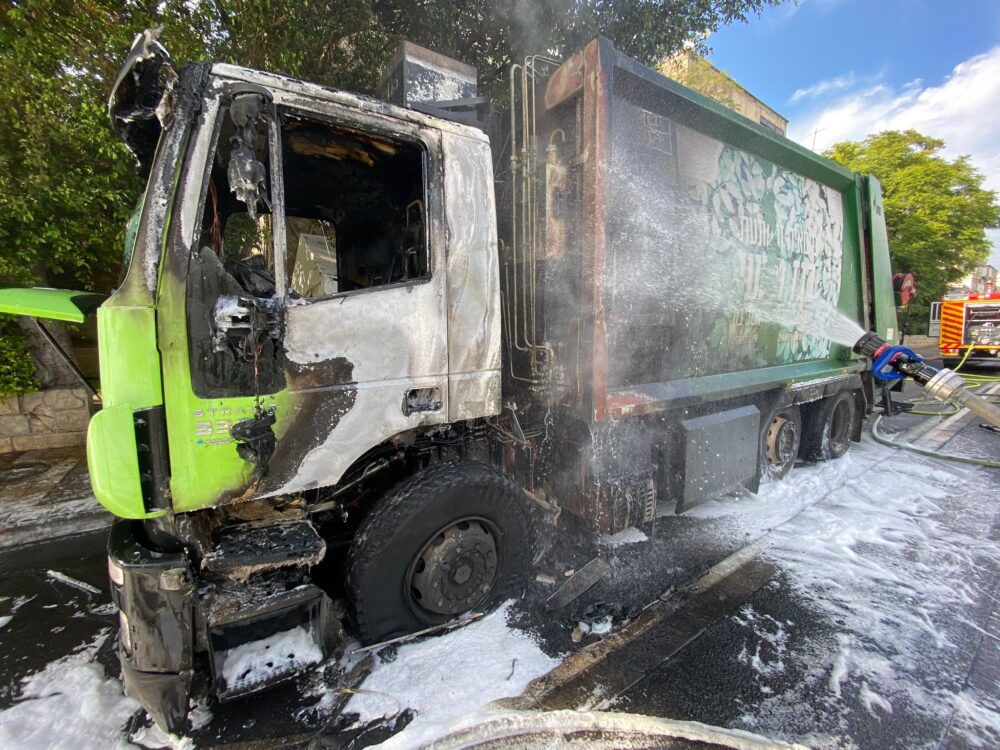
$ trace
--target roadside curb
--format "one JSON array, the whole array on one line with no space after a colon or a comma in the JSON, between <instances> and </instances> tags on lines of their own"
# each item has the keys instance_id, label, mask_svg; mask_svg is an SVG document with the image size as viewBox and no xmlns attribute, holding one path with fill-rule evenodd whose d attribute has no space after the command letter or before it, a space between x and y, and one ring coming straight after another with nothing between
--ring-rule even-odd
<instances>
[{"instance_id":1,"label":"roadside curb","mask_svg":"<svg viewBox=\"0 0 1000 750\"><path fill-rule=\"evenodd\" d=\"M114 517L98 503L92 491L84 448L79 447L40 451L29 451L0 461L0 550L51 540L108 527Z\"/></svg>"},{"instance_id":2,"label":"roadside curb","mask_svg":"<svg viewBox=\"0 0 1000 750\"><path fill-rule=\"evenodd\" d=\"M493 705L504 710L554 710L570 708L606 709L605 703L621 691L699 636L709 624L718 618L717 608L721 601L726 609L737 599L743 600L770 580L776 569L757 557L770 543L770 533L723 559L699 577L677 589L671 589L652 601L639 616L614 633L572 654L551 671L533 680L520 695L495 701ZM622 652L641 639L658 641L661 660L652 665L645 657L631 658ZM690 610L684 627L675 627L672 617ZM595 681L602 684L594 706L587 702L593 700ZM749 575L739 577L738 573L748 571Z\"/></svg>"},{"instance_id":3,"label":"roadside curb","mask_svg":"<svg viewBox=\"0 0 1000 750\"><path fill-rule=\"evenodd\" d=\"M10 527L0 526L0 551L12 548L98 530L109 527L115 518L107 511L102 510L78 515L52 523L41 523Z\"/></svg>"}]
</instances>

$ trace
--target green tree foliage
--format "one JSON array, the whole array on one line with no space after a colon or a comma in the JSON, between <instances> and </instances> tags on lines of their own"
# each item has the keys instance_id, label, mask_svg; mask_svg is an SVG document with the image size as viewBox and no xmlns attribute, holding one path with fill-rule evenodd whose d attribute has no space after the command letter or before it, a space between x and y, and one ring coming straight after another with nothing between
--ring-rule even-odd
<instances>
[{"instance_id":1,"label":"green tree foliage","mask_svg":"<svg viewBox=\"0 0 1000 750\"><path fill-rule=\"evenodd\" d=\"M137 29L156 23L167 27L179 52L201 57L207 24L188 12L186 3L164 3L160 13L156 3L95 0L26 0L7 5L0 18L0 143L0 278L6 284L40 282L90 285L101 280L100 272L109 270L119 255L125 222L140 186L130 153L114 138L105 109L109 86Z\"/></svg>"},{"instance_id":2,"label":"green tree foliage","mask_svg":"<svg viewBox=\"0 0 1000 750\"><path fill-rule=\"evenodd\" d=\"M142 187L130 154L114 137L104 107L115 74L136 33L149 26L162 28L161 39L177 62L212 59L280 72L347 89L373 93L383 67L402 37L479 66L484 92L503 94L502 80L510 64L531 53L566 55L600 32L608 35L622 51L651 64L722 24L741 21L778 0L378 0L14 0L0 6L0 160L0 285L43 283L108 291L115 282L127 218Z\"/></svg>"},{"instance_id":3,"label":"green tree foliage","mask_svg":"<svg viewBox=\"0 0 1000 750\"><path fill-rule=\"evenodd\" d=\"M200 57L211 22L184 3L155 3L130 0L18 0L0 7L0 174L0 285L43 284L108 291L116 278L125 222L141 186L130 152L113 136L105 109L109 86L136 31L151 25L164 25L181 54ZM24 360L24 341L17 326L6 325L0 328L0 357L12 364L0 369L0 393L22 392L32 385L30 360ZM16 365L8 358L21 357Z\"/></svg>"},{"instance_id":4,"label":"green tree foliage","mask_svg":"<svg viewBox=\"0 0 1000 750\"><path fill-rule=\"evenodd\" d=\"M530 53L567 54L601 31L625 52L651 64L722 24L741 21L776 0L287 0L17 0L0 10L0 143L0 283L60 282L92 285L117 263L125 222L140 186L130 154L116 140L107 122L105 103L113 77L136 32L147 27L162 27L162 39L176 60L218 59L281 72L345 88L371 92L398 41L405 37L478 65L486 88L496 90L511 63Z\"/></svg>"},{"instance_id":5,"label":"green tree foliage","mask_svg":"<svg viewBox=\"0 0 1000 750\"><path fill-rule=\"evenodd\" d=\"M882 183L887 227L894 271L915 273L921 302L910 314L922 322L929 303L940 298L949 284L957 281L987 259L992 248L984 230L1000 223L1000 209L995 192L983 188L983 177L966 155L950 161L940 155L945 142L908 129L902 132L887 131L870 136L863 142L844 142L836 144L826 152L827 156L854 171L874 174Z\"/></svg>"},{"instance_id":6,"label":"green tree foliage","mask_svg":"<svg viewBox=\"0 0 1000 750\"><path fill-rule=\"evenodd\" d=\"M0 319L0 402L12 395L34 391L37 387L34 364L28 353L24 340L13 321L6 319Z\"/></svg>"},{"instance_id":7,"label":"green tree foliage","mask_svg":"<svg viewBox=\"0 0 1000 750\"><path fill-rule=\"evenodd\" d=\"M483 92L502 97L507 68L531 54L567 56L599 33L609 37L621 51L652 66L690 41L697 41L721 25L745 21L766 6L777 5L783 0L270 0L263 2L215 0L223 40L215 49L217 55L243 65L284 72L298 77L372 93L384 65L400 40L405 38L477 66Z\"/></svg>"}]
</instances>

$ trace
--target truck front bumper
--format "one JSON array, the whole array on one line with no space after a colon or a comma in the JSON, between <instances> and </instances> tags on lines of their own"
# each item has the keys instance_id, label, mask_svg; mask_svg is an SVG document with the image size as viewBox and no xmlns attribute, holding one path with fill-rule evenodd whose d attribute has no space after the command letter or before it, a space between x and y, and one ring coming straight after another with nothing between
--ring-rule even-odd
<instances>
[{"instance_id":1,"label":"truck front bumper","mask_svg":"<svg viewBox=\"0 0 1000 750\"><path fill-rule=\"evenodd\" d=\"M330 655L344 639L340 608L309 580L307 568L294 567L242 578L198 571L183 552L164 552L153 549L145 540L142 521L118 520L112 527L108 545L108 566L113 599L120 613L119 653L125 693L139 702L160 727L174 734L185 731L191 696L210 692L219 700L229 700L290 679ZM235 664L255 650L254 642L273 640L301 628L314 646L296 643L303 654L276 664L273 669L253 668L242 674L227 667L230 656Z\"/></svg>"},{"instance_id":2,"label":"truck front bumper","mask_svg":"<svg viewBox=\"0 0 1000 750\"><path fill-rule=\"evenodd\" d=\"M119 520L112 526L108 546L108 564L113 600L120 613L119 650L125 693L139 702L159 725L171 733L185 729L193 674L193 628L194 586L192 572L185 554L155 551L142 543L134 521Z\"/></svg>"}]
</instances>

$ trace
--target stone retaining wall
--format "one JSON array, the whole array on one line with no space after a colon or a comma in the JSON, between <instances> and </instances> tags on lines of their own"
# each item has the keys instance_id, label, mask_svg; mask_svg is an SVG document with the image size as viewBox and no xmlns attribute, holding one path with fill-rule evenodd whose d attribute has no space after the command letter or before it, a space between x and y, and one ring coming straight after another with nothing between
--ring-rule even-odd
<instances>
[{"instance_id":1,"label":"stone retaining wall","mask_svg":"<svg viewBox=\"0 0 1000 750\"><path fill-rule=\"evenodd\" d=\"M0 453L4 453L82 445L86 443L86 431L90 416L90 397L87 391L81 387L58 387L19 396L13 396L0 402Z\"/></svg>"}]
</instances>

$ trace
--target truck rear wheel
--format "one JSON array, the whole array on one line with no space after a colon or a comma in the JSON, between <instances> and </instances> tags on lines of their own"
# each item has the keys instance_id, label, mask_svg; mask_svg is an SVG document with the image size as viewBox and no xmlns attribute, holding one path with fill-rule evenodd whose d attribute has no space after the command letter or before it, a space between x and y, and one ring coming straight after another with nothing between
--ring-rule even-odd
<instances>
[{"instance_id":1,"label":"truck rear wheel","mask_svg":"<svg viewBox=\"0 0 1000 750\"><path fill-rule=\"evenodd\" d=\"M824 398L811 405L805 416L800 451L800 455L807 460L826 460L838 458L846 453L849 447L855 421L857 417L857 406L853 392L846 391Z\"/></svg>"},{"instance_id":2,"label":"truck rear wheel","mask_svg":"<svg viewBox=\"0 0 1000 750\"><path fill-rule=\"evenodd\" d=\"M358 637L367 644L448 621L470 611L484 612L509 597L520 594L532 560L532 533L529 509L524 493L514 484L486 465L470 462L455 462L431 466L404 482L378 501L361 525L351 547L347 564L347 587Z\"/></svg>"},{"instance_id":3,"label":"truck rear wheel","mask_svg":"<svg viewBox=\"0 0 1000 750\"><path fill-rule=\"evenodd\" d=\"M801 417L799 407L795 405L775 407L766 417L762 424L760 447L761 476L776 479L783 479L793 467L798 453L801 433Z\"/></svg>"}]
</instances>

